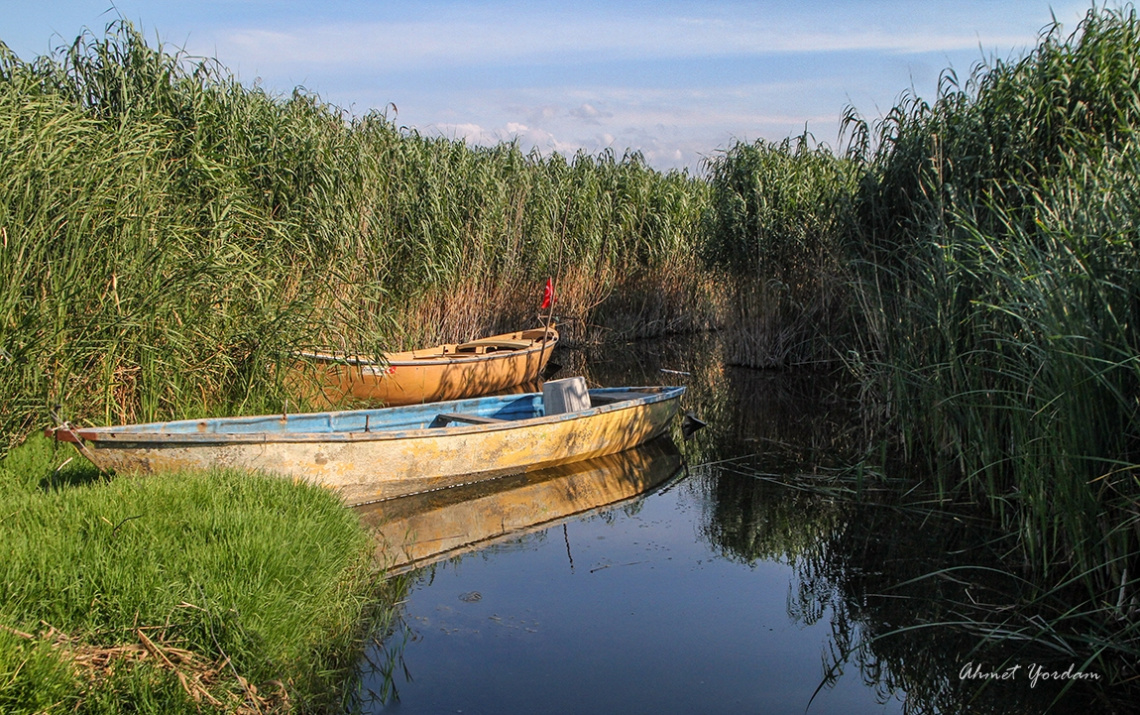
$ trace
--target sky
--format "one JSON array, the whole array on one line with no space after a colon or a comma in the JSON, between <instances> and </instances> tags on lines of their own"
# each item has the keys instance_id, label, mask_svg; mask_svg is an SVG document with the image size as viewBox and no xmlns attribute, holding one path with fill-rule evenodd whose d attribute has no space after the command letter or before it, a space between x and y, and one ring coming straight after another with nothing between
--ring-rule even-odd
<instances>
[{"instance_id":1,"label":"sky","mask_svg":"<svg viewBox=\"0 0 1140 715\"><path fill-rule=\"evenodd\" d=\"M942 73L951 68L963 81L981 61L1019 59L1033 49L1043 28L1057 20L1069 35L1092 6L1090 0L824 0L795 2L716 0L461 1L301 0L0 0L0 40L25 61L71 43L86 29L101 35L109 21L128 19L154 44L217 60L246 85L286 98L299 86L354 116L376 111L420 133L487 145L516 139L524 149L566 154L639 151L653 168L701 173L704 162L738 142L777 141L809 132L816 141L838 149L841 119L848 106L872 124L889 111L906 91L932 102Z\"/></svg>"}]
</instances>

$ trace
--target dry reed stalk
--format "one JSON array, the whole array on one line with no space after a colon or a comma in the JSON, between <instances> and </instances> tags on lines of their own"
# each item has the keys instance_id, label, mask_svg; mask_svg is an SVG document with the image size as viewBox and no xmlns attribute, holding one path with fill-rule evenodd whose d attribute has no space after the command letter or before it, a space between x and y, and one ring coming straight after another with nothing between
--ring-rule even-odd
<instances>
[{"instance_id":1,"label":"dry reed stalk","mask_svg":"<svg viewBox=\"0 0 1140 715\"><path fill-rule=\"evenodd\" d=\"M71 663L77 675L89 681L94 681L108 677L118 665L145 662L174 675L187 695L197 703L238 715L262 715L266 712L289 712L290 699L283 683L272 681L273 691L264 693L233 671L228 658L212 662L192 651L172 645L165 640L166 626L138 627L133 630L139 642L107 646L92 645L67 634L45 623L46 630L36 635L1 625L4 630L24 640L46 642ZM148 635L147 631L157 632L158 640ZM225 696L225 701L219 699L217 695Z\"/></svg>"}]
</instances>

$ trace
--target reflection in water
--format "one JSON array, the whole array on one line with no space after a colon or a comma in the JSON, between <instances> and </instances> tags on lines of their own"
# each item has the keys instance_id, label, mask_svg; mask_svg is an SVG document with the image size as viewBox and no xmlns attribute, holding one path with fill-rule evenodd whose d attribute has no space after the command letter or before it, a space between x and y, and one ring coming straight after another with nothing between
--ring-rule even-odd
<instances>
[{"instance_id":1,"label":"reflection in water","mask_svg":"<svg viewBox=\"0 0 1140 715\"><path fill-rule=\"evenodd\" d=\"M621 453L524 474L515 475L373 504L356 509L365 525L373 528L377 541L377 557L393 574L490 545L495 539L515 536L537 528L547 528L560 519L627 500L665 483L680 470L680 453L667 436Z\"/></svg>"},{"instance_id":2,"label":"reflection in water","mask_svg":"<svg viewBox=\"0 0 1140 715\"><path fill-rule=\"evenodd\" d=\"M506 711L810 712L1009 713L1131 711L1138 681L1120 686L1130 662L1111 672L1090 661L1099 634L1081 632L1082 624L1044 636L1043 610L1026 608L1041 592L1009 563L1010 535L994 533L987 519L921 504L915 475L904 475L899 489L850 478L838 469L858 457L864 433L835 379L722 367L715 341L702 336L684 341L649 341L590 357L565 352L556 358L595 385L684 384L690 387L681 410L693 411L710 425L681 447L692 475L617 515L605 512L583 519L542 513L546 506L580 512L568 488L552 486L586 476L571 469L559 477L523 477L503 484L502 507L483 508L484 493L436 493L405 513L389 512L387 538L403 545L397 557L415 563L466 553L487 542L499 545L475 559L457 559L417 571L402 625L371 657L380 675L362 680L384 695L371 705L373 712ZM508 531L544 522L563 523L562 531L510 537ZM647 490L676 471L677 453L661 462L660 475L636 483ZM453 510L480 516L439 518L436 532L416 519ZM1100 676L1100 680L1041 678L1066 672ZM404 702L388 698L395 680L405 684ZM415 666L402 672L406 653Z\"/></svg>"},{"instance_id":3,"label":"reflection in water","mask_svg":"<svg viewBox=\"0 0 1140 715\"><path fill-rule=\"evenodd\" d=\"M1119 677L1087 661L1093 651L1075 630L1067 638L1048 630L1040 612L1023 607L1034 595L1035 585L1010 572L1004 557L1009 535L995 533L989 520L900 504L895 495L870 493L858 500L819 489L806 490L798 483L782 484L717 467L694 469L694 479L707 498L701 533L729 559L749 564L776 561L790 564L794 574L787 601L788 617L809 626L826 619L831 635L821 680L826 683L853 669L884 698L905 693L905 713L1042 713L1055 706L1058 713L1091 706L1098 712L1130 712L1136 695L1115 683ZM1083 673L1085 678L1051 679L1050 674Z\"/></svg>"}]
</instances>

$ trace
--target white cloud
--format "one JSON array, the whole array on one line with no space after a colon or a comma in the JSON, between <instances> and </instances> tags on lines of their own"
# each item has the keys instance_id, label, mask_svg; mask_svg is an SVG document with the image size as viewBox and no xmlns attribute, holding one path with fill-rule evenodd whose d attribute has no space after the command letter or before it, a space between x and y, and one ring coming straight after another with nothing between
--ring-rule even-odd
<instances>
[{"instance_id":1,"label":"white cloud","mask_svg":"<svg viewBox=\"0 0 1140 715\"><path fill-rule=\"evenodd\" d=\"M491 139L490 134L479 125L470 123L464 123L460 124L437 124L433 126L441 135L451 139L461 139L470 143L484 143Z\"/></svg>"},{"instance_id":2,"label":"white cloud","mask_svg":"<svg viewBox=\"0 0 1140 715\"><path fill-rule=\"evenodd\" d=\"M577 106L569 109L568 114L573 117L587 124L599 125L605 119L609 119L613 117L613 113L608 111L602 111L589 103L584 102Z\"/></svg>"},{"instance_id":3,"label":"white cloud","mask_svg":"<svg viewBox=\"0 0 1140 715\"><path fill-rule=\"evenodd\" d=\"M478 145L491 145L506 141L518 141L525 151L536 148L545 155L555 150L570 156L582 149L593 154L610 148L620 155L628 149L640 150L650 165L663 169L687 167L697 169L701 159L737 141L752 141L758 138L778 139L803 132L806 124L818 140L834 144L838 133L840 104L828 112L801 113L789 97L806 91L802 85L776 82L707 89L642 89L615 87L561 86L515 90L439 92L428 105L402 104L401 123L417 126L424 134L436 134ZM441 118L460 116L472 120L464 124Z\"/></svg>"}]
</instances>

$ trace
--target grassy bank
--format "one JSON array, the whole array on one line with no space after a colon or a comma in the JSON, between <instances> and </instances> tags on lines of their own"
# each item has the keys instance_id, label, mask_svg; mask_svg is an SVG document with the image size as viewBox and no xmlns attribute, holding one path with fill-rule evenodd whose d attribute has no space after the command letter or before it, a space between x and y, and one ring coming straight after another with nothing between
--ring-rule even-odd
<instances>
[{"instance_id":1,"label":"grassy bank","mask_svg":"<svg viewBox=\"0 0 1140 715\"><path fill-rule=\"evenodd\" d=\"M132 713L318 711L342 702L362 635L376 614L377 583L370 563L371 545L352 512L326 491L281 480L235 473L169 474L143 479L100 480L85 463L61 465L72 454L37 439L11 453L0 466L0 539L6 554L0 565L0 710L6 713L120 713L129 703Z\"/></svg>"}]
</instances>

